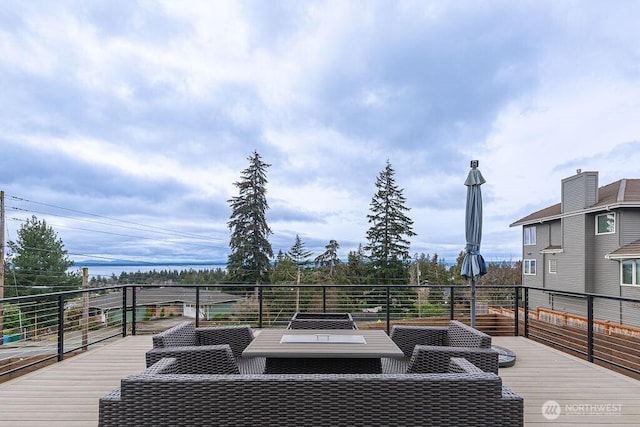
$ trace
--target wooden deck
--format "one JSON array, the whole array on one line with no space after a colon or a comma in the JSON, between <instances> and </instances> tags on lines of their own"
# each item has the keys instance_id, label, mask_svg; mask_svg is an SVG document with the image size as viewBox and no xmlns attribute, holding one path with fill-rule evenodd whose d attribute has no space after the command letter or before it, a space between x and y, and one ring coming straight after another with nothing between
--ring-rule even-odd
<instances>
[{"instance_id":1,"label":"wooden deck","mask_svg":"<svg viewBox=\"0 0 640 427\"><path fill-rule=\"evenodd\" d=\"M509 348L517 354L516 366L499 370L504 383L525 398L525 425L530 426L585 426L623 425L636 426L640 424L640 382L521 337L493 337L494 344ZM151 347L151 336L138 336L125 338L1 384L0 389L0 427L31 426L96 426L98 417L98 399L119 385L120 378L144 370L144 352ZM560 409L555 420L547 419L542 412L543 404L550 401L557 402L558 407L550 404L548 416L552 416L554 409Z\"/></svg>"}]
</instances>

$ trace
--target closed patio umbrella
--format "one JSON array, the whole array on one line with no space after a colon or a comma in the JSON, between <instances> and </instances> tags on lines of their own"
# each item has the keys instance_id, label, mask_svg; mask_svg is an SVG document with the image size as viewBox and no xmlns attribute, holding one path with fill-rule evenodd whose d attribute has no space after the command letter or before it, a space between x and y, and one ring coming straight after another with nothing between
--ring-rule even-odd
<instances>
[{"instance_id":1,"label":"closed patio umbrella","mask_svg":"<svg viewBox=\"0 0 640 427\"><path fill-rule=\"evenodd\" d=\"M467 186L467 192L465 222L466 241L465 252L461 270L461 275L470 281L471 287L471 326L475 328L476 280L487 272L487 268L484 259L480 253L480 248L482 233L482 198L480 186L486 182L481 173L477 168L479 162L476 160L471 160L471 169L464 184Z\"/></svg>"}]
</instances>

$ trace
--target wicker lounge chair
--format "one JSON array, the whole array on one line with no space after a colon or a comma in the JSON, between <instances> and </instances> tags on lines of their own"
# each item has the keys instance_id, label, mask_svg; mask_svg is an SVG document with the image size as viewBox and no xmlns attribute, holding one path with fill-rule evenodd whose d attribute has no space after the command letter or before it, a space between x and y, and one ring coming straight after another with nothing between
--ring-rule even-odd
<instances>
[{"instance_id":1,"label":"wicker lounge chair","mask_svg":"<svg viewBox=\"0 0 640 427\"><path fill-rule=\"evenodd\" d=\"M227 360L226 351L222 351L221 347L229 347L233 364L240 373L262 373L264 370L265 358L242 358L242 352L254 337L252 329L246 325L234 326L206 327L197 328L190 322L183 322L163 332L153 336L153 348L146 353L146 363L148 368L163 357L176 357L193 369L203 363L220 373L226 372L235 373ZM211 361L204 361L210 356L218 363L211 366Z\"/></svg>"}]
</instances>

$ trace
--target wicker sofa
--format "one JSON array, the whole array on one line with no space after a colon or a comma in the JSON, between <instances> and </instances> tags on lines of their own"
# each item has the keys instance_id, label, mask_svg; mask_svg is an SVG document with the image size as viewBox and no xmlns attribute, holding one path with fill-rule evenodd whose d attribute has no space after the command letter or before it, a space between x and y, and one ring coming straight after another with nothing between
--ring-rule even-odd
<instances>
[{"instance_id":1,"label":"wicker sofa","mask_svg":"<svg viewBox=\"0 0 640 427\"><path fill-rule=\"evenodd\" d=\"M448 373L432 374L327 374L235 375L183 374L177 358L164 358L140 374L122 379L120 387L99 400L99 425L103 427L172 425L191 426L213 425L220 426L359 426L382 425L405 426L425 425L436 426L523 426L523 398L502 385L501 379L495 374L483 372L465 359L455 358L450 361Z\"/></svg>"},{"instance_id":2,"label":"wicker sofa","mask_svg":"<svg viewBox=\"0 0 640 427\"><path fill-rule=\"evenodd\" d=\"M226 373L230 374L243 373L263 373L265 362L264 358L242 358L242 352L254 338L253 329L249 326L244 325L232 326L203 327L196 328L193 323L186 321L175 326L152 337L153 348L146 352L146 366L150 367L163 358L172 357L177 359L185 373Z\"/></svg>"},{"instance_id":3,"label":"wicker sofa","mask_svg":"<svg viewBox=\"0 0 640 427\"><path fill-rule=\"evenodd\" d=\"M471 362L483 371L498 374L499 362L499 354L491 348L491 336L453 319L447 327L435 327L396 325L391 328L390 337L405 354L405 359L389 359L383 360L383 371L394 372L446 372L451 357L463 357Z\"/></svg>"}]
</instances>

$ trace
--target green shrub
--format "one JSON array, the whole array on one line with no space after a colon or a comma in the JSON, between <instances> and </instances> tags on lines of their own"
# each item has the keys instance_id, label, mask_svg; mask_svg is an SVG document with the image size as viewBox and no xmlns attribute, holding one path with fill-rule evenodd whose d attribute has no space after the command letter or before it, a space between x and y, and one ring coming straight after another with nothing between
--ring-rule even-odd
<instances>
[{"instance_id":1,"label":"green shrub","mask_svg":"<svg viewBox=\"0 0 640 427\"><path fill-rule=\"evenodd\" d=\"M419 308L421 315L427 317L431 317L440 316L444 315L446 311L444 307L440 305L429 303L431 302L426 302L421 304Z\"/></svg>"}]
</instances>

